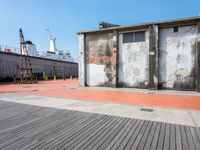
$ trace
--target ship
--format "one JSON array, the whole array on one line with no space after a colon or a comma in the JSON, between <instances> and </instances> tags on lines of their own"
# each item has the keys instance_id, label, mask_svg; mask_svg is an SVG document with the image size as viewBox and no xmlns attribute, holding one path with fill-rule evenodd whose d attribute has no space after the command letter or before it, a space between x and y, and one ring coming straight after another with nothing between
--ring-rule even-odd
<instances>
[{"instance_id":1,"label":"ship","mask_svg":"<svg viewBox=\"0 0 200 150\"><path fill-rule=\"evenodd\" d=\"M74 60L71 55L70 51L66 50L67 51L59 50L56 46L56 38L48 31L49 49L46 51L41 51L37 50L36 46L33 42L29 40L24 42L25 46L28 51L28 56L32 65L32 69L33 73L37 76L38 79L42 79L44 76L48 76L49 78L53 78L55 74L57 78L66 78L72 76L77 77L78 75L78 63L74 61ZM20 49L15 47L0 45L0 81L8 81L12 80L17 77L19 77L20 59ZM23 55L23 51L22 49L22 53Z\"/></svg>"},{"instance_id":2,"label":"ship","mask_svg":"<svg viewBox=\"0 0 200 150\"><path fill-rule=\"evenodd\" d=\"M70 62L74 62L74 59L73 59L69 50L64 51L62 50L58 50L56 46L56 38L51 34L49 30L47 30L48 32L49 46L49 50L45 51L39 51L36 49L36 45L31 41L29 41L29 40L25 42L27 50L28 50L28 55L31 56L39 57L44 58L56 60L66 61ZM9 53L13 53L20 54L20 49L15 47L8 46L2 45L0 45L0 51L6 52Z\"/></svg>"}]
</instances>

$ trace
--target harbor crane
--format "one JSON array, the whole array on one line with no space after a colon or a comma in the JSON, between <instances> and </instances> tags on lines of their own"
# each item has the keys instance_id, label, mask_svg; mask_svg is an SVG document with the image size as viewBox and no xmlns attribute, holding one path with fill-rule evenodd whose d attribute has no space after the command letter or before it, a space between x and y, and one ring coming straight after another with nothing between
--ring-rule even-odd
<instances>
[{"instance_id":1,"label":"harbor crane","mask_svg":"<svg viewBox=\"0 0 200 150\"><path fill-rule=\"evenodd\" d=\"M32 66L29 58L28 51L25 39L24 40L24 36L21 28L19 29L20 43L20 65L19 69L20 73L20 77L15 79L15 83L28 84L38 83L37 82L37 78L33 75L32 70Z\"/></svg>"}]
</instances>

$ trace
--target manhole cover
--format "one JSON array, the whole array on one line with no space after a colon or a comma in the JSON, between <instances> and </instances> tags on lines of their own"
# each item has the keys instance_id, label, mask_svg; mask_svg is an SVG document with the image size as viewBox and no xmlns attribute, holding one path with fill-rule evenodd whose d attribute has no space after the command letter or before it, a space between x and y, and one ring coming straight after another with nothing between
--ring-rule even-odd
<instances>
[{"instance_id":1,"label":"manhole cover","mask_svg":"<svg viewBox=\"0 0 200 150\"><path fill-rule=\"evenodd\" d=\"M145 108L141 108L140 111L151 112L155 111L153 110L155 109Z\"/></svg>"},{"instance_id":2,"label":"manhole cover","mask_svg":"<svg viewBox=\"0 0 200 150\"><path fill-rule=\"evenodd\" d=\"M71 87L68 89L77 89L75 87Z\"/></svg>"}]
</instances>

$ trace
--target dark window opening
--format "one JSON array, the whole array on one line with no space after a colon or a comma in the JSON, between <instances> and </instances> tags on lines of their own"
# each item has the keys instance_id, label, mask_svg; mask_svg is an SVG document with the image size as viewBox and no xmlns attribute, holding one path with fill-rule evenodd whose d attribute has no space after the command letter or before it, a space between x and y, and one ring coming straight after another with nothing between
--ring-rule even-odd
<instances>
[{"instance_id":1,"label":"dark window opening","mask_svg":"<svg viewBox=\"0 0 200 150\"><path fill-rule=\"evenodd\" d=\"M144 42L145 40L145 31L140 31L140 32L126 33L123 34L123 43L127 43L140 42Z\"/></svg>"},{"instance_id":2,"label":"dark window opening","mask_svg":"<svg viewBox=\"0 0 200 150\"><path fill-rule=\"evenodd\" d=\"M174 33L178 32L179 27L178 29L178 27L174 27Z\"/></svg>"},{"instance_id":3,"label":"dark window opening","mask_svg":"<svg viewBox=\"0 0 200 150\"><path fill-rule=\"evenodd\" d=\"M124 33L123 36L123 43L132 43L133 41L133 33Z\"/></svg>"},{"instance_id":4,"label":"dark window opening","mask_svg":"<svg viewBox=\"0 0 200 150\"><path fill-rule=\"evenodd\" d=\"M134 42L141 42L145 41L145 32L136 32L135 34L135 38Z\"/></svg>"}]
</instances>

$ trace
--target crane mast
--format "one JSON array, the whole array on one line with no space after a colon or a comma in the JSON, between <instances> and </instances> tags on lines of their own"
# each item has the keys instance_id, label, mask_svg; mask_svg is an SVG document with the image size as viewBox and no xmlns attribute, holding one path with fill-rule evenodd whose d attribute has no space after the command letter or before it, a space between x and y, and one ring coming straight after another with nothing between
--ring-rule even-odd
<instances>
[{"instance_id":1,"label":"crane mast","mask_svg":"<svg viewBox=\"0 0 200 150\"><path fill-rule=\"evenodd\" d=\"M37 78L35 78L32 72L32 66L30 60L28 56L28 50L26 45L26 41L25 41L23 33L21 28L19 29L20 43L20 65L19 69L20 73L20 77L15 80L15 82L23 84L24 83L37 83Z\"/></svg>"}]
</instances>

